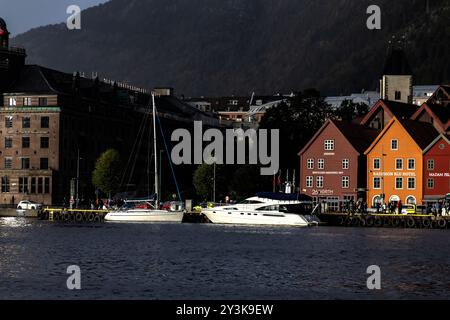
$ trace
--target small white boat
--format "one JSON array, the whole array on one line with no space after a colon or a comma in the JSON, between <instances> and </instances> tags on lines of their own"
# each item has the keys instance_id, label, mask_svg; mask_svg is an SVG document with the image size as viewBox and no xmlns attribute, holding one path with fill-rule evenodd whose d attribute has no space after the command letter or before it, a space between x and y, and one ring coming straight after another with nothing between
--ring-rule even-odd
<instances>
[{"instance_id":1,"label":"small white boat","mask_svg":"<svg viewBox=\"0 0 450 320\"><path fill-rule=\"evenodd\" d=\"M126 201L126 205L124 208L109 212L105 217L105 221L114 221L137 222L174 222L181 223L183 218L184 214L180 207L174 207L169 210L163 210L155 209L153 205L150 201L144 201L140 200L138 201Z\"/></svg>"},{"instance_id":2,"label":"small white boat","mask_svg":"<svg viewBox=\"0 0 450 320\"><path fill-rule=\"evenodd\" d=\"M172 222L181 223L184 216L184 211L181 205L175 204L165 210L161 210L158 206L160 198L159 194L158 177L158 166L156 132L156 107L154 94L152 94L153 116L153 144L155 157L154 160L154 186L156 191L154 200L137 200L125 201L126 204L124 208L110 212L104 217L105 221L139 222Z\"/></svg>"},{"instance_id":3,"label":"small white boat","mask_svg":"<svg viewBox=\"0 0 450 320\"><path fill-rule=\"evenodd\" d=\"M269 225L306 227L312 225L316 225L320 222L317 217L312 215L312 201L308 196L297 194L271 193L260 193L253 197L249 198L239 204L220 206L201 210L212 223L221 224Z\"/></svg>"}]
</instances>

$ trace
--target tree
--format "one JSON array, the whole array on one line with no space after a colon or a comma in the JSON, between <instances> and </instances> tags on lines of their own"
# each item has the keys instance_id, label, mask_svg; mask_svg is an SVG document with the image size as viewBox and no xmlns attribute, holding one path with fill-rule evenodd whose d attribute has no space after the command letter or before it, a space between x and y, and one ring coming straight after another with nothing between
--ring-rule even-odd
<instances>
[{"instance_id":1,"label":"tree","mask_svg":"<svg viewBox=\"0 0 450 320\"><path fill-rule=\"evenodd\" d=\"M214 165L203 164L198 166L194 173L193 178L193 184L195 188L198 195L199 196L205 199L206 198L213 199L214 183ZM224 165L216 165L216 199L218 199L226 193L228 192L227 183L227 176L226 169Z\"/></svg>"},{"instance_id":2,"label":"tree","mask_svg":"<svg viewBox=\"0 0 450 320\"><path fill-rule=\"evenodd\" d=\"M326 103L317 90L311 89L298 93L288 101L268 110L262 119L260 125L261 129L280 129L280 168L297 168L299 164L297 154L328 118L334 117L331 107Z\"/></svg>"},{"instance_id":3,"label":"tree","mask_svg":"<svg viewBox=\"0 0 450 320\"><path fill-rule=\"evenodd\" d=\"M96 162L95 168L92 174L92 182L95 187L108 194L109 198L111 198L111 194L117 192L120 185L120 179L122 171L122 165L118 151L114 149L109 149L100 155Z\"/></svg>"},{"instance_id":4,"label":"tree","mask_svg":"<svg viewBox=\"0 0 450 320\"><path fill-rule=\"evenodd\" d=\"M256 165L243 165L238 168L232 173L231 180L229 183L230 190L232 194L234 194L237 200L241 200L246 198L250 196L254 196L257 192L270 191L272 187L272 176L260 176L260 166Z\"/></svg>"},{"instance_id":5,"label":"tree","mask_svg":"<svg viewBox=\"0 0 450 320\"><path fill-rule=\"evenodd\" d=\"M354 118L363 116L368 113L368 107L366 104L362 103L354 103L353 101L349 100L344 100L340 106L335 110L336 117L344 121L352 121Z\"/></svg>"}]
</instances>

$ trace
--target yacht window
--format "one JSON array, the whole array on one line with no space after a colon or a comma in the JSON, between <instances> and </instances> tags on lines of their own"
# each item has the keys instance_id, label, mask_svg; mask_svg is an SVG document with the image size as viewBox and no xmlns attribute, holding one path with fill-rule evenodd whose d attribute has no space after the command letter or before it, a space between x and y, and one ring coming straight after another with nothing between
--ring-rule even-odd
<instances>
[{"instance_id":1,"label":"yacht window","mask_svg":"<svg viewBox=\"0 0 450 320\"><path fill-rule=\"evenodd\" d=\"M271 206L267 206L256 209L256 210L261 211L278 211L279 206L277 205L269 205Z\"/></svg>"}]
</instances>

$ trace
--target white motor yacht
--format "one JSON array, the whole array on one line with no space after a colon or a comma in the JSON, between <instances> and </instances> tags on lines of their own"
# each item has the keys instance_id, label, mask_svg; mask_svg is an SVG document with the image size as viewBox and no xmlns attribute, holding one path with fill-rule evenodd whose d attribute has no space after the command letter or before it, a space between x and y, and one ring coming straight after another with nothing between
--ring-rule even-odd
<instances>
[{"instance_id":1,"label":"white motor yacht","mask_svg":"<svg viewBox=\"0 0 450 320\"><path fill-rule=\"evenodd\" d=\"M210 208L203 209L202 212L212 223L221 224L235 224L258 225L275 225L304 227L312 225L317 225L319 222L318 218L312 215L313 208L312 199L306 195L296 194L272 193L258 193L255 197L251 197L240 203L231 205L218 206Z\"/></svg>"}]
</instances>

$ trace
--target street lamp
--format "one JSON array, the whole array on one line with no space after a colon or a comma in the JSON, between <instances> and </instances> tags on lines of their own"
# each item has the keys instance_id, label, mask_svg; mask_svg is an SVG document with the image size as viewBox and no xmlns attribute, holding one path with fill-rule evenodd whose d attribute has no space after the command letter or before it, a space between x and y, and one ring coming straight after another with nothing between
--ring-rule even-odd
<instances>
[{"instance_id":1,"label":"street lamp","mask_svg":"<svg viewBox=\"0 0 450 320\"><path fill-rule=\"evenodd\" d=\"M79 202L79 189L80 171L80 160L82 160L84 159L80 157L80 151L81 150L77 149L77 170L76 187L76 208L78 208Z\"/></svg>"}]
</instances>

